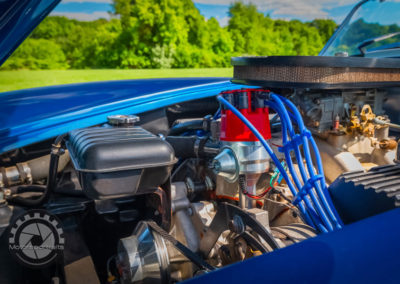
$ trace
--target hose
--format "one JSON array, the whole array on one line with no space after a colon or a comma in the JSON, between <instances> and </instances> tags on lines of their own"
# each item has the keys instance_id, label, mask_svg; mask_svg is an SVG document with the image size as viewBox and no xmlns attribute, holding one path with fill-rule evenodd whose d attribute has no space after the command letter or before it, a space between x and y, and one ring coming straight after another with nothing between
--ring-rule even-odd
<instances>
[{"instance_id":1,"label":"hose","mask_svg":"<svg viewBox=\"0 0 400 284\"><path fill-rule=\"evenodd\" d=\"M216 120L220 118L221 116L221 108L218 108L217 112L214 114L213 119L214 120Z\"/></svg>"},{"instance_id":2,"label":"hose","mask_svg":"<svg viewBox=\"0 0 400 284\"><path fill-rule=\"evenodd\" d=\"M172 146L175 152L175 156L181 158L185 159L186 158L192 158L197 157L195 150L195 145L198 138L195 136L168 136L167 138L166 136L166 141Z\"/></svg>"},{"instance_id":3,"label":"hose","mask_svg":"<svg viewBox=\"0 0 400 284\"><path fill-rule=\"evenodd\" d=\"M190 158L196 158L206 156L213 156L219 153L219 144L214 142L206 136L202 137L194 136L168 136L165 140L172 146L175 152L175 156L181 159Z\"/></svg>"},{"instance_id":4,"label":"hose","mask_svg":"<svg viewBox=\"0 0 400 284\"><path fill-rule=\"evenodd\" d=\"M45 155L47 156L40 157L26 162L31 170L32 180L35 181L41 180L47 178L47 176L49 171L49 167L50 155ZM66 154L61 156L60 156L58 168L58 172L62 171L66 166L70 160L70 156ZM68 152L67 150L66 153Z\"/></svg>"},{"instance_id":5,"label":"hose","mask_svg":"<svg viewBox=\"0 0 400 284\"><path fill-rule=\"evenodd\" d=\"M17 163L14 165L6 168L2 167L0 169L0 181L8 188L19 185L24 184L30 184L34 182L40 181L46 178L49 172L49 168L50 154L24 162ZM70 159L69 155L64 155L60 157L59 164L58 172L62 171L68 163Z\"/></svg>"},{"instance_id":6,"label":"hose","mask_svg":"<svg viewBox=\"0 0 400 284\"><path fill-rule=\"evenodd\" d=\"M168 136L177 136L189 131L194 130L202 130L203 128L203 118L199 119L193 119L179 123L175 124L177 125L172 126L168 134Z\"/></svg>"},{"instance_id":7,"label":"hose","mask_svg":"<svg viewBox=\"0 0 400 284\"><path fill-rule=\"evenodd\" d=\"M49 172L47 181L47 185L44 189L43 194L38 198L34 199L30 199L22 197L17 195L15 196L11 196L7 201L20 205L30 207L35 207L40 206L46 202L49 198L50 194L55 188L57 184L57 174L59 158L64 153L64 149L62 147L62 142L66 134L57 137L52 147L50 155L50 159Z\"/></svg>"}]
</instances>

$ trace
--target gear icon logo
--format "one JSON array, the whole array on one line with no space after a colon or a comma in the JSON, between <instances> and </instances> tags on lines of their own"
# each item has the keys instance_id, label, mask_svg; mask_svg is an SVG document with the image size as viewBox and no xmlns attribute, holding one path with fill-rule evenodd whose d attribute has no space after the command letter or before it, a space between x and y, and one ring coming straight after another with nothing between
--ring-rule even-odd
<instances>
[{"instance_id":1,"label":"gear icon logo","mask_svg":"<svg viewBox=\"0 0 400 284\"><path fill-rule=\"evenodd\" d=\"M62 228L57 217L50 214L44 210L30 210L15 220L11 227L9 238L9 248L10 252L17 260L20 264L33 268L42 268L53 262L63 251L65 241Z\"/></svg>"}]
</instances>

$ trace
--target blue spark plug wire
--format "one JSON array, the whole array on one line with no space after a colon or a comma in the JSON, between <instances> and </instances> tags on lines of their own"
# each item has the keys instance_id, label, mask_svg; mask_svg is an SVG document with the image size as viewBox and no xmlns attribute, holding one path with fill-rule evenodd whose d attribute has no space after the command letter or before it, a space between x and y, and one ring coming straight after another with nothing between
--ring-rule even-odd
<instances>
[{"instance_id":1,"label":"blue spark plug wire","mask_svg":"<svg viewBox=\"0 0 400 284\"><path fill-rule=\"evenodd\" d=\"M276 103L271 101L267 101L266 104L277 113L281 117L282 129L282 139L283 145L288 145L289 141L287 136L289 132L291 137L295 136L295 133L292 127L292 125L287 123L287 119L283 119L284 116L288 117L288 114L280 108ZM282 151L285 155L286 162L288 166L288 169L295 184L297 189L292 192L293 196L297 195L299 190L303 187L301 182L298 177L295 169L292 160L289 147L284 147ZM315 211L314 207L309 198L304 197L304 202L308 211L309 211L314 223L321 231L325 232L328 230L327 227L332 231L332 227L329 222L325 217L325 220L323 228L321 226L321 219ZM301 156L298 145L292 144L295 155L297 160L302 161ZM299 163L299 170L301 173L305 185L307 178L305 175L304 165L301 163ZM319 214L324 210L319 206L317 209ZM312 197L312 202L316 201L316 197ZM324 213L323 216L326 217Z\"/></svg>"},{"instance_id":2,"label":"blue spark plug wire","mask_svg":"<svg viewBox=\"0 0 400 284\"><path fill-rule=\"evenodd\" d=\"M314 166L309 146L309 141L314 152L314 156L316 161L317 167L317 172L322 177L319 181L315 183L316 192L324 207L329 217L332 221L335 228L341 228L343 224L342 223L333 205L327 190L321 158L314 138L310 135L309 139L303 136L303 144L304 154L310 178L314 178L315 175ZM286 98L276 95L272 95L282 100L289 108L293 114L293 121L298 125L300 133L308 131L305 126L300 113L296 107L291 101Z\"/></svg>"},{"instance_id":3,"label":"blue spark plug wire","mask_svg":"<svg viewBox=\"0 0 400 284\"><path fill-rule=\"evenodd\" d=\"M246 117L245 117L231 104L221 96L217 96L218 101L224 105L230 110L248 127L261 143L268 153L288 185L288 186L294 196L297 192L293 184L287 173L276 156L272 149L267 142L255 127L248 121ZM298 207L302 215L305 219L308 224L314 226L314 223L310 216L308 211L305 209L304 204L300 203ZM319 230L325 232L327 231L322 224L317 222L316 226L317 226Z\"/></svg>"},{"instance_id":4,"label":"blue spark plug wire","mask_svg":"<svg viewBox=\"0 0 400 284\"><path fill-rule=\"evenodd\" d=\"M342 223L333 206L329 195L327 191L321 160L316 143L311 134L305 127L300 114L295 106L286 98L270 93L271 100L265 101L265 104L275 111L279 115L281 122L283 147L278 149L285 154L287 165L295 186L286 171L282 166L272 149L267 142L258 131L237 109L221 96L216 98L236 115L254 134L259 140L268 153L288 185L294 197L293 203L298 206L307 223L317 228L322 232L326 232L341 228ZM302 184L298 177L292 161L291 151L293 151L298 162L298 166L303 182ZM315 154L315 158L317 165L317 173L315 173L311 155L310 149L309 142ZM302 153L299 146L302 146L309 175L304 167ZM293 127L293 123L297 124L300 133L296 134Z\"/></svg>"}]
</instances>

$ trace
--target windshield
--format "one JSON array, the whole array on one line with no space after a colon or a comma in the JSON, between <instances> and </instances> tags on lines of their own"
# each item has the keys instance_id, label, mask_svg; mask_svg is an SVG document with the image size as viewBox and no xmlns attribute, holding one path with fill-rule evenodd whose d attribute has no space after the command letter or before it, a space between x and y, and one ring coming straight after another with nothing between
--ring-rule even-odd
<instances>
[{"instance_id":1,"label":"windshield","mask_svg":"<svg viewBox=\"0 0 400 284\"><path fill-rule=\"evenodd\" d=\"M339 53L348 53L349 56L355 56L362 55L358 47L364 41L384 35L400 31L400 0L389 0L384 2L371 0L363 4L355 13L347 24L336 34L336 38L328 43L321 53L322 56L333 56ZM400 35L395 35L395 36L369 44L366 48L367 53L375 50L387 48L395 48L400 47Z\"/></svg>"}]
</instances>

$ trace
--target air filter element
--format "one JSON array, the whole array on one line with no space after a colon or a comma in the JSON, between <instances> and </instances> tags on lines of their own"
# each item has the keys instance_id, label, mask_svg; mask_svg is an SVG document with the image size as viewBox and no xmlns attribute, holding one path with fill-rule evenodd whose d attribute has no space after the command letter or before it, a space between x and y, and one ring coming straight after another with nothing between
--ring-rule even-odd
<instances>
[{"instance_id":1,"label":"air filter element","mask_svg":"<svg viewBox=\"0 0 400 284\"><path fill-rule=\"evenodd\" d=\"M400 86L400 59L384 58L340 57L304 56L273 56L269 57L236 57L232 58L232 64L234 67L234 77L232 81L235 83L274 88L300 88L323 89L364 88L391 87Z\"/></svg>"}]
</instances>

